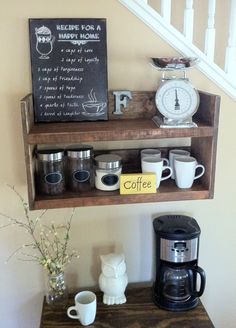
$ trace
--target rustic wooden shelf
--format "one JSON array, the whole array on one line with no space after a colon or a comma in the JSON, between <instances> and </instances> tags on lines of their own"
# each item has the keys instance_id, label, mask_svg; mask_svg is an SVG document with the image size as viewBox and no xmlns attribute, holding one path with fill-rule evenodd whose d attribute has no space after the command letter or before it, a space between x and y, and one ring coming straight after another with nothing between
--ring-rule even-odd
<instances>
[{"instance_id":1,"label":"rustic wooden shelf","mask_svg":"<svg viewBox=\"0 0 236 328\"><path fill-rule=\"evenodd\" d=\"M152 299L152 288L147 286L143 287L128 288L126 291L127 300L126 304L108 306L102 303L102 292L93 289L97 297L97 311L95 320L91 327L96 328L142 328L146 327L153 328L181 328L185 327L192 328L213 328L214 326L202 304L199 300L199 306L192 310L181 312L172 312L159 309L154 303ZM63 328L76 327L81 327L80 323L76 320L73 320L68 317L66 313L66 308L60 307L53 307L47 304L44 300L41 318L41 323L40 328L46 328L59 327ZM74 305L74 294L70 294L68 307Z\"/></svg>"},{"instance_id":2,"label":"rustic wooden shelf","mask_svg":"<svg viewBox=\"0 0 236 328\"><path fill-rule=\"evenodd\" d=\"M127 120L122 120L122 124L117 120L93 122L81 122L77 123L73 122L65 123L50 123L50 130L48 124L49 123L39 123L32 126L27 137L27 142L30 144L41 144L64 143L86 142L114 140L151 139L173 138L192 137L198 137L202 136L204 137L213 136L214 132L214 128L203 123L198 123L198 128L168 129L159 129L151 119L129 119Z\"/></svg>"},{"instance_id":3,"label":"rustic wooden shelf","mask_svg":"<svg viewBox=\"0 0 236 328\"><path fill-rule=\"evenodd\" d=\"M161 186L158 190L156 194L150 194L128 195L124 196L119 194L119 191L108 192L104 192L96 190L93 190L89 193L77 194L70 192L65 192L63 195L55 197L55 196L48 197L42 196L36 196L34 203L34 209L57 208L77 207L84 206L110 205L123 204L151 203L167 201L190 200L202 199L206 199L211 198L210 192L205 187L201 185L197 185L190 189L182 190L174 186Z\"/></svg>"},{"instance_id":4,"label":"rustic wooden shelf","mask_svg":"<svg viewBox=\"0 0 236 328\"><path fill-rule=\"evenodd\" d=\"M47 123L34 123L33 107L31 94L24 98L21 103L23 132L25 150L26 166L28 185L28 192L30 208L34 209L104 205L157 202L185 200L204 199L212 198L214 194L214 186L216 151L220 100L219 96L206 93L200 91L200 105L198 110L194 117L194 122L198 124L198 128L164 129L159 129L151 119L156 113L156 109L154 101L155 92L133 92L133 98L129 107L122 116L117 116L113 115L114 100L110 91L109 96L109 121L85 122ZM58 144L86 143L98 141L138 140L157 139L163 139L166 138L190 138L190 148L191 154L197 158L199 162L204 164L206 172L202 178L191 189L183 190L176 187L173 181L163 181L156 194L134 195L120 195L119 191L113 192L103 192L95 189L88 193L75 194L70 192L66 192L62 195L55 197L42 196L38 195L35 189L34 176L34 150L37 145ZM128 150L112 150L117 153L122 152L121 156L125 163L124 167L128 167L130 162L134 162L134 159L138 160L138 150L134 151ZM164 152L167 153L169 149L165 149Z\"/></svg>"}]
</instances>

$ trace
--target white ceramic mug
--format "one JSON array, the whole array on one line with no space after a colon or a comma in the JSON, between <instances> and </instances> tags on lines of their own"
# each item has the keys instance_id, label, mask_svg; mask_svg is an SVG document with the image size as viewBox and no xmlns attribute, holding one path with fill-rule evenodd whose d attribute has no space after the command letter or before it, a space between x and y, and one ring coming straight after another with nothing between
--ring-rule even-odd
<instances>
[{"instance_id":1,"label":"white ceramic mug","mask_svg":"<svg viewBox=\"0 0 236 328\"><path fill-rule=\"evenodd\" d=\"M175 179L176 183L179 188L191 188L194 180L198 179L199 178L203 175L205 171L205 167L201 164L198 164L197 160L193 157L189 156L182 156L180 157L175 157L174 161L175 173ZM197 175L196 176L196 171L199 167L202 171Z\"/></svg>"},{"instance_id":2,"label":"white ceramic mug","mask_svg":"<svg viewBox=\"0 0 236 328\"><path fill-rule=\"evenodd\" d=\"M84 291L77 293L75 296L75 306L72 306L67 309L67 314L70 318L79 320L82 325L85 326L92 324L94 322L96 314L96 310L97 306L96 296L93 292L89 291ZM72 315L71 312L72 310L76 311L77 315Z\"/></svg>"},{"instance_id":3,"label":"white ceramic mug","mask_svg":"<svg viewBox=\"0 0 236 328\"><path fill-rule=\"evenodd\" d=\"M141 161L142 173L155 173L156 175L156 189L158 189L160 185L160 182L167 179L171 177L172 171L171 167L170 166L166 166L163 164L163 160L161 158L151 157L153 156L146 157L144 156ZM169 170L169 174L166 176L162 176L164 170Z\"/></svg>"},{"instance_id":4,"label":"white ceramic mug","mask_svg":"<svg viewBox=\"0 0 236 328\"><path fill-rule=\"evenodd\" d=\"M166 158L162 158L161 155L161 151L158 149L149 148L145 149L142 149L141 152L141 160L144 157L156 157L163 160L164 164L165 165L169 165L169 160Z\"/></svg>"},{"instance_id":5,"label":"white ceramic mug","mask_svg":"<svg viewBox=\"0 0 236 328\"><path fill-rule=\"evenodd\" d=\"M172 169L172 174L171 178L174 179L175 179L175 172L174 161L175 157L188 156L190 156L190 152L186 150L180 149L171 149L169 152L169 164Z\"/></svg>"}]
</instances>

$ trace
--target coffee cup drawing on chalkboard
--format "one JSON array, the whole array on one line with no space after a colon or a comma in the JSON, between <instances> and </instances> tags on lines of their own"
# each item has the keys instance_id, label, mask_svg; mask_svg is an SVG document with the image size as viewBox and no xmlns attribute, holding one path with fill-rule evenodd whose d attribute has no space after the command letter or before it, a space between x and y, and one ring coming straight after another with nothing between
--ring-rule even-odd
<instances>
[{"instance_id":1,"label":"coffee cup drawing on chalkboard","mask_svg":"<svg viewBox=\"0 0 236 328\"><path fill-rule=\"evenodd\" d=\"M99 116L104 114L104 109L106 106L106 102L102 102L97 100L95 92L94 92L92 88L90 92L88 95L89 100L85 102L82 103L82 106L84 110L84 112L82 112L83 115L88 116Z\"/></svg>"},{"instance_id":2,"label":"coffee cup drawing on chalkboard","mask_svg":"<svg viewBox=\"0 0 236 328\"><path fill-rule=\"evenodd\" d=\"M49 57L48 55L52 52L53 46L54 40L55 42L55 37L51 35L51 30L45 26L41 26L40 28L35 28L36 40L37 38L36 44L36 48L37 52L42 56L38 57L41 59L48 59Z\"/></svg>"}]
</instances>

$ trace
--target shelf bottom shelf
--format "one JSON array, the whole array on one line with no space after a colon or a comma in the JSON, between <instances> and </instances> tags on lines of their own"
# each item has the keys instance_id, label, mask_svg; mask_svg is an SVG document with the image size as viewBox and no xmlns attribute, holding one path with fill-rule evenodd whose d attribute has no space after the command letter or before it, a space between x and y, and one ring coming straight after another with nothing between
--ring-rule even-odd
<instances>
[{"instance_id":1,"label":"shelf bottom shelf","mask_svg":"<svg viewBox=\"0 0 236 328\"><path fill-rule=\"evenodd\" d=\"M204 186L200 184L196 184L190 189L180 189L176 187L172 181L166 185L160 186L156 193L152 194L124 195L120 195L119 190L115 191L107 191L107 192L94 189L89 192L79 193L70 192L68 191L61 195L53 196L44 196L36 195L33 205L31 209L34 210L43 209L64 208L86 206L114 205L123 204L151 203L172 201L195 200L208 199L212 198L210 191Z\"/></svg>"}]
</instances>

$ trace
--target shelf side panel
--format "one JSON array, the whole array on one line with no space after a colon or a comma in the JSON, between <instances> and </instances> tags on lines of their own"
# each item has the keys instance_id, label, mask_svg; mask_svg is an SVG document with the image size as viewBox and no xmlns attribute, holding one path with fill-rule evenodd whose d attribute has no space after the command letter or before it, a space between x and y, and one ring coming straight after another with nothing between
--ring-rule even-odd
<instances>
[{"instance_id":1,"label":"shelf side panel","mask_svg":"<svg viewBox=\"0 0 236 328\"><path fill-rule=\"evenodd\" d=\"M199 163L204 163L206 171L201 181L207 186L205 187L209 189L209 198L213 198L214 196L215 177L216 163L217 144L218 136L219 114L220 110L220 98L219 96L201 92L201 102L204 106L204 108L202 104L202 110L200 110L201 115L203 115L213 127L213 135L208 137L192 138L192 149L194 156L198 159Z\"/></svg>"},{"instance_id":2,"label":"shelf side panel","mask_svg":"<svg viewBox=\"0 0 236 328\"><path fill-rule=\"evenodd\" d=\"M23 135L24 149L25 158L26 172L28 188L28 196L29 208L33 210L34 204L35 194L34 171L35 170L34 165L33 157L34 147L36 146L28 144L28 134L33 124L33 107L32 96L30 95L21 100L21 106L22 128Z\"/></svg>"},{"instance_id":3,"label":"shelf side panel","mask_svg":"<svg viewBox=\"0 0 236 328\"><path fill-rule=\"evenodd\" d=\"M216 156L216 142L215 137L209 137L207 138L193 138L192 143L192 153L193 155L197 160L199 164L203 164L205 167L205 172L201 180L205 187L209 190L209 194L210 198L214 198L214 184L215 178Z\"/></svg>"},{"instance_id":4,"label":"shelf side panel","mask_svg":"<svg viewBox=\"0 0 236 328\"><path fill-rule=\"evenodd\" d=\"M220 103L220 96L211 94L209 93L200 91L199 93L200 97L200 102L199 107L196 113L193 117L193 120L197 119L196 120L201 122L205 122L209 125L214 127L218 126L219 115Z\"/></svg>"}]
</instances>

